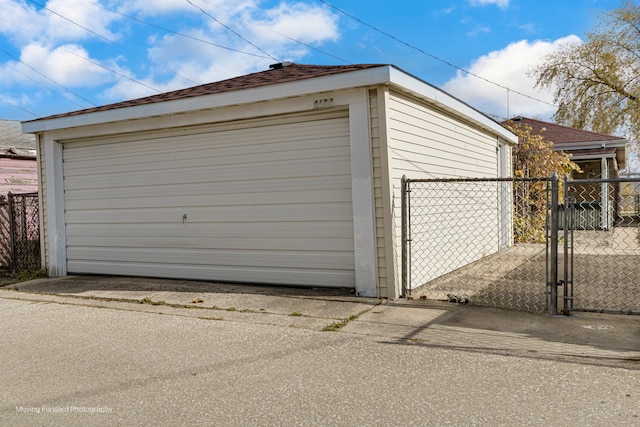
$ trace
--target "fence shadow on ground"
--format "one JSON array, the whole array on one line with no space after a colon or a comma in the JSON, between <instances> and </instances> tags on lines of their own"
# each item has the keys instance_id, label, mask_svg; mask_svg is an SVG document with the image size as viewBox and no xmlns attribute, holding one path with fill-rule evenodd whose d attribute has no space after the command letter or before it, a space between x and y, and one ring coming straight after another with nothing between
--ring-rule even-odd
<instances>
[{"instance_id":1,"label":"fence shadow on ground","mask_svg":"<svg viewBox=\"0 0 640 427\"><path fill-rule=\"evenodd\" d=\"M545 288L539 285L545 282L546 255L544 244L519 244L501 252L487 256L464 267L430 281L411 291L411 296L415 299L423 298L430 300L448 301L452 295L462 299L467 298L469 303L486 306L521 310L538 313L544 312L546 308L545 301Z\"/></svg>"},{"instance_id":2,"label":"fence shadow on ground","mask_svg":"<svg viewBox=\"0 0 640 427\"><path fill-rule=\"evenodd\" d=\"M497 179L403 179L402 219L403 283L405 294L415 298L463 301L481 305L555 314L559 312L582 311L640 314L640 179L563 180L562 186L555 175L551 178Z\"/></svg>"}]
</instances>

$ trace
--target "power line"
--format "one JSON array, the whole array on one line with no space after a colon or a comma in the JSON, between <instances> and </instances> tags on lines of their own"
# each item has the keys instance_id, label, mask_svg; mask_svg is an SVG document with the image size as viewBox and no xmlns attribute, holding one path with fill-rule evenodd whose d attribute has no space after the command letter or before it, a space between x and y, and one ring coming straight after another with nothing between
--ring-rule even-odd
<instances>
[{"instance_id":1,"label":"power line","mask_svg":"<svg viewBox=\"0 0 640 427\"><path fill-rule=\"evenodd\" d=\"M24 65L33 71L50 81L56 85L61 87L67 91L71 93L95 107L97 105L72 90L57 82L28 64L17 58L9 52L1 48L0 50L16 61Z\"/></svg>"},{"instance_id":2,"label":"power line","mask_svg":"<svg viewBox=\"0 0 640 427\"><path fill-rule=\"evenodd\" d=\"M294 42L302 45L308 48L316 51L325 55L333 58L345 63L349 65L353 65L353 63L330 53L326 52L311 45L298 40L289 36L285 35L270 28L265 26L261 26L271 32Z\"/></svg>"},{"instance_id":3,"label":"power line","mask_svg":"<svg viewBox=\"0 0 640 427\"><path fill-rule=\"evenodd\" d=\"M22 107L4 99L3 101L7 104L15 108L23 111L37 118L39 118L43 117L26 109Z\"/></svg>"},{"instance_id":4,"label":"power line","mask_svg":"<svg viewBox=\"0 0 640 427\"><path fill-rule=\"evenodd\" d=\"M104 69L113 73L125 79L133 82L137 84L141 85L158 93L162 93L162 91L158 89L148 85L140 81L130 77L122 73L115 70L109 68L99 63L81 55L69 49L65 48L65 50L73 55Z\"/></svg>"},{"instance_id":5,"label":"power line","mask_svg":"<svg viewBox=\"0 0 640 427\"><path fill-rule=\"evenodd\" d=\"M76 52L72 51L71 49L65 48L66 51L79 58L90 63L113 73L123 78L143 86L160 94L162 91L137 80L115 70L109 68L87 57L80 55ZM30 0L29 1L39 6L53 14L93 34L117 46L123 47L101 35L71 20L56 12L41 5L34 1ZM85 99L88 102L95 106L95 104ZM13 57L13 56L3 50L4 52ZM31 67L30 68L37 72L39 72ZM198 82L191 81L195 84ZM26 65L23 61L19 61Z\"/></svg>"},{"instance_id":6,"label":"power line","mask_svg":"<svg viewBox=\"0 0 640 427\"><path fill-rule=\"evenodd\" d=\"M136 53L100 34L68 18L55 11L44 6L33 0L27 0L32 3L39 6L45 10L63 19L72 24L77 26L90 33L124 50L137 55ZM122 77L124 77L134 82L142 85L153 90L157 91L157 89L152 88L149 86L134 79L125 76L93 61L92 61L87 58L77 55L82 59L92 63L112 72ZM195 84L199 84L187 77L181 75L173 70L169 70L175 73L179 76L190 81Z\"/></svg>"},{"instance_id":7,"label":"power line","mask_svg":"<svg viewBox=\"0 0 640 427\"><path fill-rule=\"evenodd\" d=\"M108 12L118 15L139 23L158 29L162 31L199 42L207 44L211 46L234 52L265 59L272 59L272 57L248 52L215 43L210 41L176 31L148 22L126 14L117 11L113 11L97 4L97 6Z\"/></svg>"},{"instance_id":8,"label":"power line","mask_svg":"<svg viewBox=\"0 0 640 427\"><path fill-rule=\"evenodd\" d=\"M220 21L212 15L207 12L199 6L195 5L191 0L186 0L186 2L199 10L204 14L209 17L217 23L247 43L266 55L271 59L277 62L281 61L277 58L276 58L250 41L234 30Z\"/></svg>"},{"instance_id":9,"label":"power line","mask_svg":"<svg viewBox=\"0 0 640 427\"><path fill-rule=\"evenodd\" d=\"M316 47L281 33L273 29L268 26L257 23L253 23L256 25L267 30L279 36L304 46L310 49L335 59L349 65L353 65L353 63L330 53L322 50ZM226 12L230 12L229 10L222 7L218 5L206 0L201 0L210 6L220 9Z\"/></svg>"},{"instance_id":10,"label":"power line","mask_svg":"<svg viewBox=\"0 0 640 427\"><path fill-rule=\"evenodd\" d=\"M386 32L337 7L325 0L318 0L318 1L361 24L366 26L381 34L422 54L447 65L457 70L491 84L534 101L542 103L552 107L557 108L557 106L548 102L510 88L501 84L488 79L456 65L435 55L425 51Z\"/></svg>"},{"instance_id":11,"label":"power line","mask_svg":"<svg viewBox=\"0 0 640 427\"><path fill-rule=\"evenodd\" d=\"M461 72L503 89L510 93L514 93L529 99L554 107L555 105L510 88L504 85L490 80L456 65L428 52L384 31L337 7L325 0L318 0L323 4L335 10L353 20L381 34L422 54L447 65ZM245 42L265 55L260 55L231 48L162 27L119 12L109 10L98 4L99 7L106 11L161 30L173 34L224 49L252 56L279 61L278 59L252 42L205 10L190 0L185 1ZM28 1L104 40L127 51L132 51L102 35L56 12L33 0ZM66 50L72 54L121 77L159 93L162 92L144 83L103 65L68 49ZM348 64L352 63L329 53L325 52L299 40L278 32L266 26L261 26L282 37ZM62 85L25 63L17 59L21 63L67 91L95 106L95 104ZM198 85L198 83L172 70L177 75ZM15 59L12 55L5 51L4 52Z\"/></svg>"},{"instance_id":12,"label":"power line","mask_svg":"<svg viewBox=\"0 0 640 427\"><path fill-rule=\"evenodd\" d=\"M98 5L102 9L111 13L119 15L140 23L154 27L173 34L227 50L247 55L278 61L276 58L259 48L203 10L199 8L205 14L265 54L266 55L260 55L235 49L175 31L158 26L122 13L112 11ZM91 34L128 52L136 53L102 35L78 23L34 0L28 0L29 2L70 23L81 28ZM96 104L46 75L3 49L0 50L13 59L27 67L66 91L85 101L92 106L96 106ZM156 92L161 94L161 91L149 85L103 65L77 53L69 49L65 49L70 53L92 64L102 68L123 78L143 86ZM77 103L52 89L45 86L41 83L20 71L16 69L13 70L38 84L72 102L81 108L86 108L82 105ZM174 70L169 70L177 75L195 84L200 84L189 78L178 73ZM35 114L5 100L6 103L35 116L40 117ZM12 22L7 24L14 25Z\"/></svg>"},{"instance_id":13,"label":"power line","mask_svg":"<svg viewBox=\"0 0 640 427\"><path fill-rule=\"evenodd\" d=\"M58 92L54 89L45 85L41 82L37 80L26 74L8 63L4 65L6 65L12 70L15 72L32 81L38 85L46 89L55 93L71 102L81 108L85 108L86 106L80 104L72 99L70 99L64 96L64 94Z\"/></svg>"},{"instance_id":14,"label":"power line","mask_svg":"<svg viewBox=\"0 0 640 427\"><path fill-rule=\"evenodd\" d=\"M106 11L117 15L122 16L134 21L160 29L167 32L191 39L217 47L236 52L268 59L276 59L264 52L266 56L258 55L217 44L185 34L164 28L133 17L125 14L107 9L97 3L97 6ZM41 4L33 0L27 0L32 3L53 14L114 45L126 51L137 55L136 53L112 40L88 28ZM100 67L126 79L150 89L161 94L161 91L138 80L125 75L119 72L109 68L97 62L68 50L71 53L88 62ZM200 83L175 71L175 70L163 67L176 75L185 79L196 85ZM223 26L225 25L216 20ZM208 15L209 16L215 20L212 16Z\"/></svg>"}]
</instances>

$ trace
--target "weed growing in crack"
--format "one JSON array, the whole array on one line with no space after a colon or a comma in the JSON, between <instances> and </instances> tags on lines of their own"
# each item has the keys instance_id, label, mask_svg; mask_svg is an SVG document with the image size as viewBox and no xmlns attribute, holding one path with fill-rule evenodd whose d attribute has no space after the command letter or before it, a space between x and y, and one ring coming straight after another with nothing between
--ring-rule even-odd
<instances>
[{"instance_id":1,"label":"weed growing in crack","mask_svg":"<svg viewBox=\"0 0 640 427\"><path fill-rule=\"evenodd\" d=\"M332 323L326 326L321 330L324 331L336 331L340 329L346 325L351 321L355 320L360 316L358 315L352 315L345 319L339 320Z\"/></svg>"}]
</instances>

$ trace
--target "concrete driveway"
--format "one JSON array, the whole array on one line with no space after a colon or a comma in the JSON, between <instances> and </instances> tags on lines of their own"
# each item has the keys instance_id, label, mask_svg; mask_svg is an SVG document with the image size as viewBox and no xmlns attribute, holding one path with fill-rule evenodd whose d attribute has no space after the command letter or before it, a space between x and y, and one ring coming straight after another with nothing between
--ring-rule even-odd
<instances>
[{"instance_id":1,"label":"concrete driveway","mask_svg":"<svg viewBox=\"0 0 640 427\"><path fill-rule=\"evenodd\" d=\"M334 290L258 287L150 279L78 276L58 279L42 279L0 289L0 399L0 419L8 425L516 425L584 425L584 419L592 425L638 425L640 417L640 317L586 314L565 317L555 317L504 310L419 301L391 302L353 297L348 290Z\"/></svg>"}]
</instances>

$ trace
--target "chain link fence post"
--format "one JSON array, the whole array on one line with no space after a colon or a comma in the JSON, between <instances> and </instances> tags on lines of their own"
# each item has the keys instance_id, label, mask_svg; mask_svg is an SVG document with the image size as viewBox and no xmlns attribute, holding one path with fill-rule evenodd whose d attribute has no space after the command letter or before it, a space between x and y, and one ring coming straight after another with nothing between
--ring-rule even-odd
<instances>
[{"instance_id":1,"label":"chain link fence post","mask_svg":"<svg viewBox=\"0 0 640 427\"><path fill-rule=\"evenodd\" d=\"M564 289L563 306L563 313L568 313L572 307L572 296L569 292L572 287L572 266L573 260L572 233L574 220L573 215L573 201L570 193L569 184L569 175L565 173L563 180L563 241L564 245L563 258L563 285Z\"/></svg>"},{"instance_id":2,"label":"chain link fence post","mask_svg":"<svg viewBox=\"0 0 640 427\"><path fill-rule=\"evenodd\" d=\"M410 297L410 261L409 257L410 255L409 218L410 214L409 209L409 189L410 181L404 174L401 183L401 216L402 250L402 295L404 299Z\"/></svg>"},{"instance_id":3,"label":"chain link fence post","mask_svg":"<svg viewBox=\"0 0 640 427\"><path fill-rule=\"evenodd\" d=\"M554 173L551 178L551 209L550 232L550 303L549 305L550 315L557 315L558 311L558 236L559 214L559 179L557 173Z\"/></svg>"}]
</instances>

